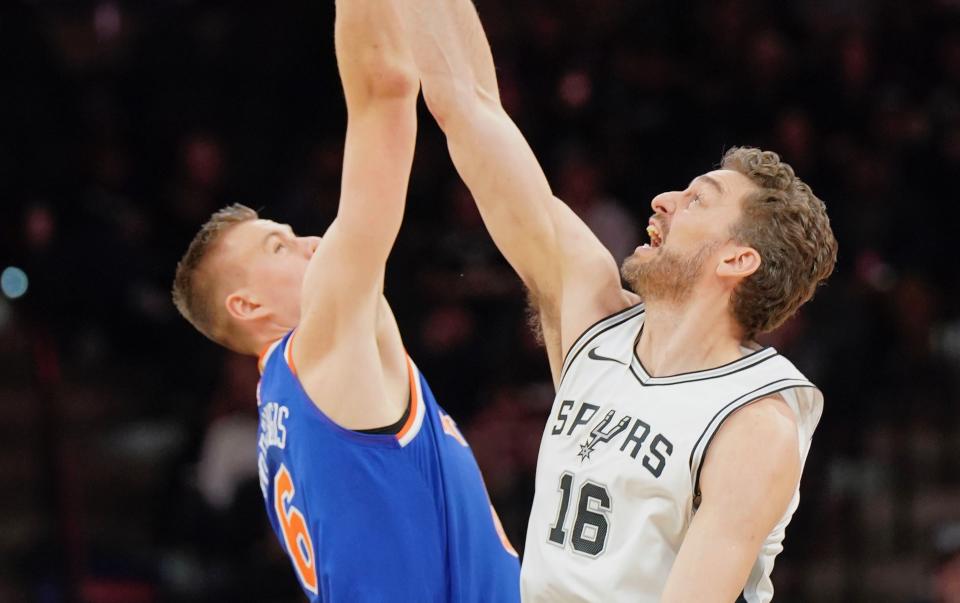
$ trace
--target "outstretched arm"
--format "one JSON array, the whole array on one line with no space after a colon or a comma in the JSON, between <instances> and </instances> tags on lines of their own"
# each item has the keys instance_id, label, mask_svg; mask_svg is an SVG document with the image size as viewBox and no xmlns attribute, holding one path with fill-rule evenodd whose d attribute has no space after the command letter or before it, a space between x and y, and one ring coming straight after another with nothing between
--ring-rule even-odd
<instances>
[{"instance_id":1,"label":"outstretched arm","mask_svg":"<svg viewBox=\"0 0 960 603\"><path fill-rule=\"evenodd\" d=\"M323 375L340 374L347 383L352 376L330 365L335 359L366 375L356 382L379 384L369 376L380 368L374 329L383 313L381 290L386 261L401 224L414 149L416 130L416 101L419 85L398 9L398 0L337 0L335 42L339 69L347 108L347 125L340 201L337 216L329 227L308 266L303 285L300 323L293 353L299 369L324 363ZM351 399L384 397L382 391L355 392ZM334 399L339 393L335 386L331 392L324 381L324 393ZM336 347L338 354L327 354Z\"/></svg>"},{"instance_id":2,"label":"outstretched arm","mask_svg":"<svg viewBox=\"0 0 960 603\"><path fill-rule=\"evenodd\" d=\"M408 30L427 105L445 133L452 160L472 194L493 240L528 288L540 316L555 384L567 349L586 327L600 318L624 307L630 301L621 290L616 262L590 230L565 204L554 198L545 175L529 145L501 105L491 51L478 16L471 0L404 0Z\"/></svg>"},{"instance_id":3,"label":"outstretched arm","mask_svg":"<svg viewBox=\"0 0 960 603\"><path fill-rule=\"evenodd\" d=\"M319 293L317 280L334 280L345 289L346 298L379 287L385 263L401 224L415 141L416 127L415 105L418 88L414 65L402 28L395 0L338 0L335 33L337 60L347 107L347 123L340 202L337 215L330 227L318 252L350 259L347 265L321 265L313 261L304 288L304 308L311 306L310 300Z\"/></svg>"}]
</instances>

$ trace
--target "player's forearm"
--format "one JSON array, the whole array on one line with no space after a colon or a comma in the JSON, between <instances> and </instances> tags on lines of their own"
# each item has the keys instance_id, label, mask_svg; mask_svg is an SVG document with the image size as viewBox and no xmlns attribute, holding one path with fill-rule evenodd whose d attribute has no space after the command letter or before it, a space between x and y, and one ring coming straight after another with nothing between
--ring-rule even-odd
<instances>
[{"instance_id":1,"label":"player's forearm","mask_svg":"<svg viewBox=\"0 0 960 603\"><path fill-rule=\"evenodd\" d=\"M404 18L427 106L443 129L452 120L461 118L481 101L499 105L499 96L492 56L480 20L470 0L404 0Z\"/></svg>"},{"instance_id":2,"label":"player's forearm","mask_svg":"<svg viewBox=\"0 0 960 603\"><path fill-rule=\"evenodd\" d=\"M336 47L348 112L340 202L337 218L331 228L340 247L349 250L350 262L366 274L377 275L385 262L400 227L416 137L416 98L418 87L414 65L400 16L398 0L337 0Z\"/></svg>"},{"instance_id":3,"label":"player's forearm","mask_svg":"<svg viewBox=\"0 0 960 603\"><path fill-rule=\"evenodd\" d=\"M547 203L553 195L536 159L522 135L500 105L491 53L478 16L470 0L404 0L404 17L427 105L446 135L452 159L460 175L472 193L491 236L507 259L530 287L534 278L543 278L546 272L540 265L549 257L554 237Z\"/></svg>"},{"instance_id":4,"label":"player's forearm","mask_svg":"<svg viewBox=\"0 0 960 603\"><path fill-rule=\"evenodd\" d=\"M757 548L740 542L728 542L718 539L704 545L695 551L688 550L688 554L679 556L671 571L660 603L686 603L692 601L700 603L733 603L744 589L750 569L757 555Z\"/></svg>"},{"instance_id":5,"label":"player's forearm","mask_svg":"<svg viewBox=\"0 0 960 603\"><path fill-rule=\"evenodd\" d=\"M473 0L445 0L452 3L455 23L467 57L471 66L476 85L488 96L495 98L499 103L499 91L494 61L489 42Z\"/></svg>"},{"instance_id":6,"label":"player's forearm","mask_svg":"<svg viewBox=\"0 0 960 603\"><path fill-rule=\"evenodd\" d=\"M398 0L337 0L336 6L335 43L337 59L349 113L366 107L369 101L387 99L406 100L416 95L418 88L416 68L401 18Z\"/></svg>"}]
</instances>

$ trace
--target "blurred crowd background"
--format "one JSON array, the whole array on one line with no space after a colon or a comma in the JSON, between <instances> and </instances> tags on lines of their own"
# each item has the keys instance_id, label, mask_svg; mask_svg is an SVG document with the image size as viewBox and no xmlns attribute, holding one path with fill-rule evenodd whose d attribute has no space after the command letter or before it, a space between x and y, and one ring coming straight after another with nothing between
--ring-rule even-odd
<instances>
[{"instance_id":1,"label":"blurred crowd background","mask_svg":"<svg viewBox=\"0 0 960 603\"><path fill-rule=\"evenodd\" d=\"M0 16L0 267L17 266L28 278L8 270L0 303L0 602L295 602L304 598L267 524L256 480L256 361L227 354L198 335L176 313L168 296L175 263L206 216L227 203L244 202L304 233L321 234L336 211L345 113L333 56L332 0L1 0ZM557 193L583 217L619 259L639 244L652 197L712 168L731 145L758 145L779 151L826 202L842 249L836 274L799 316L764 340L792 359L826 394L826 409L803 477L802 500L773 573L780 602L953 602L960 594L960 291L956 255L960 213L960 3L955 0L477 0L496 55L504 101L543 162ZM523 288L496 251L449 161L440 132L423 111L406 220L388 269L387 289L409 349L470 441L508 533L518 549L524 542L538 444L553 394L546 361L525 324Z\"/></svg>"}]
</instances>

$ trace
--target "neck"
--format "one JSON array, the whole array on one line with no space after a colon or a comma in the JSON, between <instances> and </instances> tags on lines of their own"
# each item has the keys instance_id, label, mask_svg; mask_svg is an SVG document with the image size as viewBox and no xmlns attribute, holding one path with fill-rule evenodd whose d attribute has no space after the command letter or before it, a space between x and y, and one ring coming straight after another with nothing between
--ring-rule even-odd
<instances>
[{"instance_id":1,"label":"neck","mask_svg":"<svg viewBox=\"0 0 960 603\"><path fill-rule=\"evenodd\" d=\"M728 305L729 296L724 291L722 295L699 295L681 304L655 300L645 302L645 315L643 329L636 347L638 358L651 376L666 376L712 368L734 361L742 356L740 330L730 313Z\"/></svg>"},{"instance_id":2,"label":"neck","mask_svg":"<svg viewBox=\"0 0 960 603\"><path fill-rule=\"evenodd\" d=\"M256 334L249 338L250 343L247 347L247 353L251 355L258 356L269 345L286 335L293 327L286 326L273 322L263 324L263 328L258 329Z\"/></svg>"}]
</instances>

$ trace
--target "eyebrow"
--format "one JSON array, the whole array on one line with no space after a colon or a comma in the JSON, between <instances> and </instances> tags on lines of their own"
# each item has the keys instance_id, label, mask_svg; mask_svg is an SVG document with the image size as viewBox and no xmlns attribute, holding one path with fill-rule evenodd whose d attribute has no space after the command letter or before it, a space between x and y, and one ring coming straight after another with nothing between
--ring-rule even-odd
<instances>
[{"instance_id":1,"label":"eyebrow","mask_svg":"<svg viewBox=\"0 0 960 603\"><path fill-rule=\"evenodd\" d=\"M272 237L280 237L285 234L290 234L288 235L293 236L293 232L292 228L288 225L284 225L281 229L270 231L263 239L262 246L266 248L269 242Z\"/></svg>"},{"instance_id":2,"label":"eyebrow","mask_svg":"<svg viewBox=\"0 0 960 603\"><path fill-rule=\"evenodd\" d=\"M702 175L697 177L693 180L691 184L692 184L698 181L703 182L714 187L720 195L723 195L725 192L720 182L716 179L708 175Z\"/></svg>"},{"instance_id":3,"label":"eyebrow","mask_svg":"<svg viewBox=\"0 0 960 603\"><path fill-rule=\"evenodd\" d=\"M280 238L281 234L279 231L272 231L263 238L262 245L264 248L268 247L269 241L270 243L271 238L276 237Z\"/></svg>"}]
</instances>

